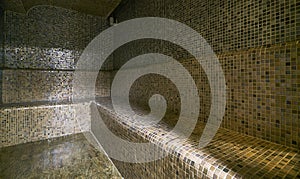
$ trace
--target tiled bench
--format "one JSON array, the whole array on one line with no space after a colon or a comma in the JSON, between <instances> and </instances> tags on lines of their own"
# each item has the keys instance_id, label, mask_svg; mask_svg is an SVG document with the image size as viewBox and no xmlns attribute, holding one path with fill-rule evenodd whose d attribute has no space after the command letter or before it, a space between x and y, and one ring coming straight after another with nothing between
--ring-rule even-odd
<instances>
[{"instance_id":1,"label":"tiled bench","mask_svg":"<svg viewBox=\"0 0 300 179\"><path fill-rule=\"evenodd\" d=\"M109 101L102 101L97 105L102 117L106 123L110 130L128 140L141 142L150 141L158 146L163 146L163 150L167 151L169 155L163 159L153 162L141 164L131 164L114 160L115 164L125 178L218 178L300 178L300 155L299 150L287 147L242 134L222 128L220 128L212 141L205 148L199 149L198 142L205 125L203 124L197 124L196 128L190 138L186 141L179 140L174 143L170 143L166 146L164 141L161 141L161 136L166 134L172 129L172 125L177 122L172 114L167 114L168 124L162 122L153 126L149 127L145 130L129 128L132 125L129 116L119 116L113 111Z\"/></svg>"},{"instance_id":2,"label":"tiled bench","mask_svg":"<svg viewBox=\"0 0 300 179\"><path fill-rule=\"evenodd\" d=\"M24 143L42 140L74 134L83 132L89 130L90 125L89 116L89 104L79 103L74 104L68 103L57 104L53 103L36 103L20 104L16 104L12 106L8 105L2 105L0 108L0 148ZM79 126L76 119L85 119L85 123L84 123Z\"/></svg>"}]
</instances>

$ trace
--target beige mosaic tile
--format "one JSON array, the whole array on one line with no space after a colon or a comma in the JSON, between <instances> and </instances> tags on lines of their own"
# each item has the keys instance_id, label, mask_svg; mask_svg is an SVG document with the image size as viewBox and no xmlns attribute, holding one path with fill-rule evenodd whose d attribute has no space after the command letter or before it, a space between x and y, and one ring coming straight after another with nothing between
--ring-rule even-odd
<instances>
[{"instance_id":1,"label":"beige mosaic tile","mask_svg":"<svg viewBox=\"0 0 300 179\"><path fill-rule=\"evenodd\" d=\"M113 160L121 173L126 178L144 178L152 175L161 177L172 178L229 178L295 178L300 177L300 166L299 162L300 156L299 150L291 148L246 135L240 134L231 130L220 128L212 141L205 148L199 149L198 142L205 125L203 122L198 123L193 133L187 142L181 139L177 139L173 142L163 141L167 139L159 137L169 132L175 125L177 121L177 116L173 114L167 114L164 120L155 126L147 127L141 127L134 123L130 116L122 116L118 115L113 111L109 100L101 99L98 103L102 118L113 133L127 140L137 142L152 142L158 146L158 151L162 150L169 153L167 157L153 162L137 164L131 163L127 163ZM142 108L133 108L141 113L143 113ZM176 138L177 134L170 133L169 135Z\"/></svg>"},{"instance_id":2,"label":"beige mosaic tile","mask_svg":"<svg viewBox=\"0 0 300 179\"><path fill-rule=\"evenodd\" d=\"M0 108L0 132L1 130L0 139L1 139L0 146L1 147L9 146L18 144L23 143L47 139L78 133L90 130L90 123L89 104L67 104L63 105L46 105L22 107L16 107ZM83 120L86 123L82 123Z\"/></svg>"},{"instance_id":3,"label":"beige mosaic tile","mask_svg":"<svg viewBox=\"0 0 300 179\"><path fill-rule=\"evenodd\" d=\"M223 120L222 127L241 133L295 148L300 148L299 118L299 46L300 33L297 29L297 15L300 4L295 1L289 1L275 0L271 1L247 0L236 2L227 2L220 0L207 2L203 1L188 1L180 0L175 2L171 0L162 0L138 1L130 0L114 12L114 16L121 22L137 17L154 16L169 18L183 23L194 29L207 40L217 55L224 71L227 88L226 113ZM201 67L186 50L172 43L161 40L145 39L131 42L115 51L114 56L114 74L124 64L133 57L147 53L162 53L170 56L179 61L191 74L198 88L201 105L199 117L199 121L206 121L208 117L210 108L210 88L205 74ZM167 99L168 109L176 113L180 111L180 99L174 85L167 79L157 75L147 75L137 80L131 89L130 96L133 103L147 107L148 98L153 94L160 93Z\"/></svg>"}]
</instances>

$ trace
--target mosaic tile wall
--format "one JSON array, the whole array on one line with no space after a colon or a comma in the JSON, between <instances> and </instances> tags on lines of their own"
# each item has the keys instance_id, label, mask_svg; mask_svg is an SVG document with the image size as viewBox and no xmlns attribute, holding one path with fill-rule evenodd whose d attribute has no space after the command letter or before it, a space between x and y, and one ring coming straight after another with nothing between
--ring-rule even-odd
<instances>
[{"instance_id":1,"label":"mosaic tile wall","mask_svg":"<svg viewBox=\"0 0 300 179\"><path fill-rule=\"evenodd\" d=\"M62 103L63 102L72 102L73 86L72 80L75 72L71 71L60 71L52 70L54 71L38 70L27 70L23 69L15 70L10 69L8 70L3 70L3 85L2 83L3 90L2 92L3 96L2 100L5 105L20 103L24 103L49 102L51 103L56 102ZM97 87L95 93L96 96L104 97L110 95L111 72L107 71L100 71L96 83ZM88 96L90 94L85 94Z\"/></svg>"},{"instance_id":2,"label":"mosaic tile wall","mask_svg":"<svg viewBox=\"0 0 300 179\"><path fill-rule=\"evenodd\" d=\"M89 104L81 104L52 105L46 105L22 107L14 107L0 108L0 132L1 130L0 139L0 147L9 146L29 142L41 140L62 136L78 133L90 130ZM79 120L82 121L84 119L84 124L81 122L81 126L79 126Z\"/></svg>"},{"instance_id":3,"label":"mosaic tile wall","mask_svg":"<svg viewBox=\"0 0 300 179\"><path fill-rule=\"evenodd\" d=\"M0 66L1 68L3 64L4 52L4 11L0 6Z\"/></svg>"},{"instance_id":4,"label":"mosaic tile wall","mask_svg":"<svg viewBox=\"0 0 300 179\"><path fill-rule=\"evenodd\" d=\"M9 103L43 101L63 101L70 100L72 93L72 81L75 65L83 50L90 41L103 30L108 27L106 19L83 14L61 8L42 6L40 7L35 7L26 14L21 14L9 11L5 11L5 51L3 79L3 93L2 97L4 103ZM109 69L111 65L107 63L103 70ZM39 84L43 84L38 88Z\"/></svg>"},{"instance_id":5,"label":"mosaic tile wall","mask_svg":"<svg viewBox=\"0 0 300 179\"><path fill-rule=\"evenodd\" d=\"M280 144L300 149L300 112L299 105L300 97L299 74L300 32L298 28L300 3L290 0L258 1L260 0L228 1L217 0L213 1L180 0L175 2L170 0L129 0L113 13L119 22L137 17L156 16L174 19L188 25L200 33L212 47L219 59L225 74L227 89L227 101L226 112L223 120L222 127ZM205 74L199 65L195 64L193 58L183 49L166 41L146 39L132 42L118 49L114 55L114 70L116 71L128 60L137 55L152 52L162 53L171 56L179 61L187 68L197 84L202 104L199 119L205 122L209 113L210 103L210 88ZM170 109L176 112L180 111L177 93L170 82L165 78L149 75L138 80L131 89L131 102L146 106L150 95L157 92L163 92L169 101Z\"/></svg>"},{"instance_id":6,"label":"mosaic tile wall","mask_svg":"<svg viewBox=\"0 0 300 179\"><path fill-rule=\"evenodd\" d=\"M37 70L33 71L29 70L4 70L3 73L4 78L3 81L3 102L6 103L31 102L42 101L71 101L72 89L72 82L73 72L67 71L53 71Z\"/></svg>"},{"instance_id":7,"label":"mosaic tile wall","mask_svg":"<svg viewBox=\"0 0 300 179\"><path fill-rule=\"evenodd\" d=\"M88 43L102 30L107 27L106 19L102 18L83 14L78 12L56 7L46 6L38 6L33 8L26 14L20 14L9 11L5 11L6 19L5 23L6 27L6 44L10 47L20 47L24 50L36 47L39 48L62 48L68 50L83 50Z\"/></svg>"},{"instance_id":8,"label":"mosaic tile wall","mask_svg":"<svg viewBox=\"0 0 300 179\"><path fill-rule=\"evenodd\" d=\"M178 0L175 2L172 0L128 0L125 4L120 7L113 13L119 22L133 18L153 16L163 17L173 19L186 24L200 33L211 45L216 53L223 53L229 51L245 50L254 47L271 45L299 40L299 31L297 28L297 24L299 9L299 2L292 0L281 0L263 1L257 0L227 1L217 0L211 1L185 0Z\"/></svg>"},{"instance_id":9,"label":"mosaic tile wall","mask_svg":"<svg viewBox=\"0 0 300 179\"><path fill-rule=\"evenodd\" d=\"M100 71L97 78L95 92L96 97L109 97L111 92L110 87L112 82L111 80L113 72L111 71Z\"/></svg>"},{"instance_id":10,"label":"mosaic tile wall","mask_svg":"<svg viewBox=\"0 0 300 179\"><path fill-rule=\"evenodd\" d=\"M0 6L0 106L2 103L2 97L1 99L2 95L2 69L4 62L4 11Z\"/></svg>"},{"instance_id":11,"label":"mosaic tile wall","mask_svg":"<svg viewBox=\"0 0 300 179\"><path fill-rule=\"evenodd\" d=\"M5 146L14 145L20 143L45 139L81 132L86 130L80 130L76 122L75 115L76 109L82 112L82 118L87 120L83 125L90 125L88 112L89 108L80 103L76 104L72 104L72 93L73 87L72 82L76 63L84 49L92 39L108 26L106 18L87 15L74 11L56 7L46 6L39 6L31 9L27 14L22 14L10 11L5 11L2 17L5 17L3 28L4 42L4 57L2 62L0 72L1 82L1 100L3 103L1 106L1 146ZM99 80L104 81L96 91L97 95L109 95L109 86L104 86L110 83L110 78L106 79L109 75L107 71L113 65L108 62L100 73ZM105 76L105 80L101 79Z\"/></svg>"}]
</instances>

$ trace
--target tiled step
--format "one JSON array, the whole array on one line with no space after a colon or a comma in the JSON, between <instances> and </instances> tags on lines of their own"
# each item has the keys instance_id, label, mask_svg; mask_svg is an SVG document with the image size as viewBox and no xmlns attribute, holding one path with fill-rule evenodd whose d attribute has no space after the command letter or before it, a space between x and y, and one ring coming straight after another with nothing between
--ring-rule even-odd
<instances>
[{"instance_id":1,"label":"tiled step","mask_svg":"<svg viewBox=\"0 0 300 179\"><path fill-rule=\"evenodd\" d=\"M75 104L54 104L36 105L22 106L8 107L0 108L0 138L1 136L0 144L0 148L19 144L47 139L78 133L89 130L90 126L89 104L81 103ZM79 126L78 120L85 119L85 124L81 123Z\"/></svg>"},{"instance_id":2,"label":"tiled step","mask_svg":"<svg viewBox=\"0 0 300 179\"><path fill-rule=\"evenodd\" d=\"M125 178L134 178L151 176L151 172L156 173L156 176L161 176L183 178L181 177L200 178L287 178L300 178L300 155L299 150L287 147L242 134L222 128L220 128L211 142L204 148L198 148L198 142L205 126L204 124L197 124L196 128L193 133L187 141L181 140L176 140L176 142L170 142L166 145L167 141L162 136L167 135L176 137L177 134L172 133L168 133L176 123L176 116L168 113L166 121L147 128L142 128L134 124L129 116L122 116L118 115L113 111L109 101L102 101L97 105L102 117L106 123L110 130L125 139L137 141L141 142L150 141L160 147L170 154L165 158L154 162L150 162L146 164L133 164L129 165L124 162L113 160L120 171ZM143 113L142 109L134 108L139 113Z\"/></svg>"}]
</instances>

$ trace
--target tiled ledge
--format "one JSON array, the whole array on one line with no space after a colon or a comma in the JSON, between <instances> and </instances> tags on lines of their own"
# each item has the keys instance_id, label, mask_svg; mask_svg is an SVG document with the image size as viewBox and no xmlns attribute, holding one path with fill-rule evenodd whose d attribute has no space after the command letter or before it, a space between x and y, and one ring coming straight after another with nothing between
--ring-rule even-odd
<instances>
[{"instance_id":1,"label":"tiled ledge","mask_svg":"<svg viewBox=\"0 0 300 179\"><path fill-rule=\"evenodd\" d=\"M3 105L22 105L22 103L35 103L39 102L60 103L64 103L70 101L74 98L74 77L79 75L75 72L69 71L55 71L25 70L21 70L5 70L1 71L0 75L2 84L1 89L2 96L0 96L2 100ZM93 75L97 75L98 79L96 82L97 87L96 91L96 95L101 96L105 96L109 95L110 76L110 72L104 71L90 71L85 73L85 80L88 82ZM77 84L75 89L81 90L80 99L90 95L85 94L86 86Z\"/></svg>"},{"instance_id":2,"label":"tiled ledge","mask_svg":"<svg viewBox=\"0 0 300 179\"><path fill-rule=\"evenodd\" d=\"M89 104L92 99L90 98L81 98L83 99L78 99L74 100L70 99L62 100L54 100L50 101L48 100L36 101L26 102L12 103L0 104L0 110L9 109L7 108L12 108L16 109L19 108L40 107L52 106L56 106L61 105L59 106L66 105L72 105L82 104L84 103Z\"/></svg>"},{"instance_id":3,"label":"tiled ledge","mask_svg":"<svg viewBox=\"0 0 300 179\"><path fill-rule=\"evenodd\" d=\"M19 144L24 143L47 139L79 133L84 131L88 131L90 127L89 108L89 103L78 103L76 104L46 105L30 106L0 108L0 135L1 139L0 144L0 148ZM85 122L80 124L79 125L79 120Z\"/></svg>"},{"instance_id":4,"label":"tiled ledge","mask_svg":"<svg viewBox=\"0 0 300 179\"><path fill-rule=\"evenodd\" d=\"M247 178L251 177L258 178L285 178L295 178L300 177L300 154L298 150L273 143L225 129L221 127L212 141L205 148L199 149L198 142L205 125L201 124L197 124L196 128L190 138L186 141L178 139L175 134L169 132L176 123L176 116L172 116L172 114L168 114L167 124L163 122L147 128L143 129L133 124L130 117L117 115L112 109L109 101L102 101L98 103L100 112L108 116L122 128L138 135L144 139L160 146L163 150L168 152L171 157L172 173L179 171L186 171L182 176L193 178ZM162 136L168 134L173 139L172 142L162 141ZM163 166L156 166L153 168L166 168ZM139 174L147 176L145 171ZM143 112L141 109L135 109L136 111ZM153 165L160 165L159 161ZM179 164L173 162L180 160ZM185 165L180 165L181 161ZM129 165L124 165L125 169Z\"/></svg>"}]
</instances>

